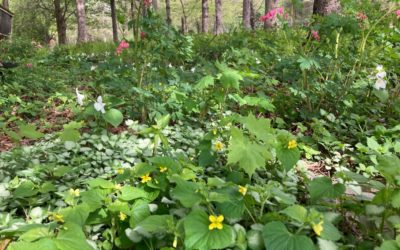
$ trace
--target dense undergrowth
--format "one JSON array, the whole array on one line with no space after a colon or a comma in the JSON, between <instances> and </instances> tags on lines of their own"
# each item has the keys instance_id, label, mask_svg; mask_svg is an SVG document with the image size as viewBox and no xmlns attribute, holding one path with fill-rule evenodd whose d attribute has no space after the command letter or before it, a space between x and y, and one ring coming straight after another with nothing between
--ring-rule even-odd
<instances>
[{"instance_id":1,"label":"dense undergrowth","mask_svg":"<svg viewBox=\"0 0 400 250\"><path fill-rule=\"evenodd\" d=\"M393 9L382 9L373 4L364 4L359 12L347 9L344 15L332 15L314 20L306 26L292 27L282 20L279 27L271 31L235 32L215 37L210 35L182 36L155 16L142 20L143 36L137 41L122 42L117 50L114 44L94 43L45 49L24 41L0 42L1 60L17 61L19 67L3 71L0 95L2 142L12 142L14 147L0 154L0 236L9 249L226 249L400 249L399 229L400 187L400 85L399 81L400 37L399 20Z\"/></svg>"}]
</instances>

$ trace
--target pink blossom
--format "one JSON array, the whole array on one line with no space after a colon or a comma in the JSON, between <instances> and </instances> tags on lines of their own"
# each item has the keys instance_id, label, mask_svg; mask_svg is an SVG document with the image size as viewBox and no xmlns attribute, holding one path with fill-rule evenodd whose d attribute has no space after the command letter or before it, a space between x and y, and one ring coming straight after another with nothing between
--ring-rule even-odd
<instances>
[{"instance_id":1,"label":"pink blossom","mask_svg":"<svg viewBox=\"0 0 400 250\"><path fill-rule=\"evenodd\" d=\"M119 55L121 54L123 50L129 48L129 43L128 43L124 40L122 40L116 50L116 54Z\"/></svg>"},{"instance_id":2,"label":"pink blossom","mask_svg":"<svg viewBox=\"0 0 400 250\"><path fill-rule=\"evenodd\" d=\"M141 39L144 40L146 36L146 33L142 31L141 34Z\"/></svg>"},{"instance_id":3,"label":"pink blossom","mask_svg":"<svg viewBox=\"0 0 400 250\"><path fill-rule=\"evenodd\" d=\"M26 66L28 69L32 69L33 68L33 64L31 63L27 63Z\"/></svg>"},{"instance_id":4,"label":"pink blossom","mask_svg":"<svg viewBox=\"0 0 400 250\"><path fill-rule=\"evenodd\" d=\"M144 6L147 7L150 5L151 1L152 0L144 0L143 3L144 1Z\"/></svg>"},{"instance_id":5,"label":"pink blossom","mask_svg":"<svg viewBox=\"0 0 400 250\"><path fill-rule=\"evenodd\" d=\"M400 18L400 9L396 11L397 18Z\"/></svg>"},{"instance_id":6,"label":"pink blossom","mask_svg":"<svg viewBox=\"0 0 400 250\"><path fill-rule=\"evenodd\" d=\"M318 31L316 30L311 30L311 34L312 36L316 41L320 41L320 37Z\"/></svg>"},{"instance_id":7,"label":"pink blossom","mask_svg":"<svg viewBox=\"0 0 400 250\"><path fill-rule=\"evenodd\" d=\"M261 20L259 21L266 21L272 19L274 19L277 15L278 14L282 16L283 14L283 8L281 7L277 8L271 10L259 19Z\"/></svg>"}]
</instances>

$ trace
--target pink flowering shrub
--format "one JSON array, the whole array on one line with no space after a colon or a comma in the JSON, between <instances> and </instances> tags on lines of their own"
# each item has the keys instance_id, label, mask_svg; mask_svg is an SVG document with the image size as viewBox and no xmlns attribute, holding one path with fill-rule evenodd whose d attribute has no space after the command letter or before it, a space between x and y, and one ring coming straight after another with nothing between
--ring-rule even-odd
<instances>
[{"instance_id":1,"label":"pink flowering shrub","mask_svg":"<svg viewBox=\"0 0 400 250\"><path fill-rule=\"evenodd\" d=\"M396 13L395 11L397 18L400 18L400 8L399 10L396 10Z\"/></svg>"},{"instance_id":2,"label":"pink flowering shrub","mask_svg":"<svg viewBox=\"0 0 400 250\"><path fill-rule=\"evenodd\" d=\"M282 16L283 14L283 8L281 7L277 8L271 10L259 19L261 20L259 21L262 21L273 20L278 14Z\"/></svg>"},{"instance_id":3,"label":"pink flowering shrub","mask_svg":"<svg viewBox=\"0 0 400 250\"><path fill-rule=\"evenodd\" d=\"M119 55L121 54L123 50L129 48L129 43L128 43L124 40L122 40L116 50L116 54Z\"/></svg>"},{"instance_id":4,"label":"pink flowering shrub","mask_svg":"<svg viewBox=\"0 0 400 250\"><path fill-rule=\"evenodd\" d=\"M311 30L311 34L314 40L315 39L316 41L320 41L320 37L318 31L316 30Z\"/></svg>"}]
</instances>

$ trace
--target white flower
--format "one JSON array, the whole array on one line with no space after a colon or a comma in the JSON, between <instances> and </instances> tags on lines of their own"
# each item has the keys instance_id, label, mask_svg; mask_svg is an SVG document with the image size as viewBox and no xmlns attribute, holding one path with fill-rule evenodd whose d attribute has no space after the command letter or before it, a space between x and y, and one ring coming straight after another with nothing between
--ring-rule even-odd
<instances>
[{"instance_id":1,"label":"white flower","mask_svg":"<svg viewBox=\"0 0 400 250\"><path fill-rule=\"evenodd\" d=\"M158 205L156 204L148 204L148 205L150 212L154 212L158 209Z\"/></svg>"},{"instance_id":2,"label":"white flower","mask_svg":"<svg viewBox=\"0 0 400 250\"><path fill-rule=\"evenodd\" d=\"M85 96L79 93L78 88L76 88L77 102L80 106L83 106L83 100L85 97Z\"/></svg>"},{"instance_id":3,"label":"white flower","mask_svg":"<svg viewBox=\"0 0 400 250\"><path fill-rule=\"evenodd\" d=\"M376 69L378 72L383 71L383 66L382 65L378 65L377 64Z\"/></svg>"},{"instance_id":4,"label":"white flower","mask_svg":"<svg viewBox=\"0 0 400 250\"><path fill-rule=\"evenodd\" d=\"M149 63L148 62L147 67L151 67L151 63Z\"/></svg>"},{"instance_id":5,"label":"white flower","mask_svg":"<svg viewBox=\"0 0 400 250\"><path fill-rule=\"evenodd\" d=\"M102 100L102 97L100 96L98 96L97 100L94 104L94 109L95 107L96 111L98 111L102 113L105 113L105 108L104 110L105 105Z\"/></svg>"},{"instance_id":6,"label":"white flower","mask_svg":"<svg viewBox=\"0 0 400 250\"><path fill-rule=\"evenodd\" d=\"M378 90L383 89L387 88L386 87L386 85L387 81L383 79L379 78L378 78L375 83L374 88Z\"/></svg>"},{"instance_id":7,"label":"white flower","mask_svg":"<svg viewBox=\"0 0 400 250\"><path fill-rule=\"evenodd\" d=\"M376 78L378 78L382 79L386 77L387 73L385 71L381 71L376 74Z\"/></svg>"},{"instance_id":8,"label":"white flower","mask_svg":"<svg viewBox=\"0 0 400 250\"><path fill-rule=\"evenodd\" d=\"M191 71L193 74L196 70L194 66L192 69L191 67Z\"/></svg>"},{"instance_id":9,"label":"white flower","mask_svg":"<svg viewBox=\"0 0 400 250\"><path fill-rule=\"evenodd\" d=\"M171 63L169 63L168 67L171 68L173 67Z\"/></svg>"},{"instance_id":10,"label":"white flower","mask_svg":"<svg viewBox=\"0 0 400 250\"><path fill-rule=\"evenodd\" d=\"M256 60L256 64L260 64L261 63L257 57Z\"/></svg>"},{"instance_id":11,"label":"white flower","mask_svg":"<svg viewBox=\"0 0 400 250\"><path fill-rule=\"evenodd\" d=\"M96 65L92 65L91 67L91 71L92 71L96 70L97 66Z\"/></svg>"},{"instance_id":12,"label":"white flower","mask_svg":"<svg viewBox=\"0 0 400 250\"><path fill-rule=\"evenodd\" d=\"M134 121L130 119L129 119L125 121L125 125L129 127L130 126L134 124Z\"/></svg>"}]
</instances>

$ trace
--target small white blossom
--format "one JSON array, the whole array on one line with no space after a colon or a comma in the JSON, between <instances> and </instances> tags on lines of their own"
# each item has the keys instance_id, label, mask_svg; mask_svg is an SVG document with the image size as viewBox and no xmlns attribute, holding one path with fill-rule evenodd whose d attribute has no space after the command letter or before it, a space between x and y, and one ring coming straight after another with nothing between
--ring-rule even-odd
<instances>
[{"instance_id":1,"label":"small white blossom","mask_svg":"<svg viewBox=\"0 0 400 250\"><path fill-rule=\"evenodd\" d=\"M381 71L376 74L376 78L378 78L382 79L386 77L387 73L385 71Z\"/></svg>"},{"instance_id":2,"label":"small white blossom","mask_svg":"<svg viewBox=\"0 0 400 250\"><path fill-rule=\"evenodd\" d=\"M383 79L379 78L378 78L375 83L374 88L378 90L383 89L387 88L386 87L386 85L387 81Z\"/></svg>"},{"instance_id":3,"label":"small white blossom","mask_svg":"<svg viewBox=\"0 0 400 250\"><path fill-rule=\"evenodd\" d=\"M171 63L169 63L168 67L171 68L173 67Z\"/></svg>"},{"instance_id":4,"label":"small white blossom","mask_svg":"<svg viewBox=\"0 0 400 250\"><path fill-rule=\"evenodd\" d=\"M92 65L90 70L93 71L97 69L97 66L96 65Z\"/></svg>"},{"instance_id":5,"label":"small white blossom","mask_svg":"<svg viewBox=\"0 0 400 250\"><path fill-rule=\"evenodd\" d=\"M85 96L79 93L78 88L76 88L77 103L81 106L83 106L83 100L85 97Z\"/></svg>"},{"instance_id":6,"label":"small white blossom","mask_svg":"<svg viewBox=\"0 0 400 250\"><path fill-rule=\"evenodd\" d=\"M260 64L261 63L259 59L257 57L256 59L256 64Z\"/></svg>"},{"instance_id":7,"label":"small white blossom","mask_svg":"<svg viewBox=\"0 0 400 250\"><path fill-rule=\"evenodd\" d=\"M158 205L156 204L148 204L148 205L150 212L154 212L158 209Z\"/></svg>"},{"instance_id":8,"label":"small white blossom","mask_svg":"<svg viewBox=\"0 0 400 250\"><path fill-rule=\"evenodd\" d=\"M192 69L191 67L191 71L193 74L196 70L194 66Z\"/></svg>"},{"instance_id":9,"label":"small white blossom","mask_svg":"<svg viewBox=\"0 0 400 250\"><path fill-rule=\"evenodd\" d=\"M378 65L377 64L376 69L378 72L383 71L383 66L382 65Z\"/></svg>"},{"instance_id":10,"label":"small white blossom","mask_svg":"<svg viewBox=\"0 0 400 250\"><path fill-rule=\"evenodd\" d=\"M94 104L94 106L95 110L101 112L101 113L105 113L105 108L104 110L105 105L102 100L102 97L100 96L98 96L97 100Z\"/></svg>"}]
</instances>

